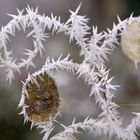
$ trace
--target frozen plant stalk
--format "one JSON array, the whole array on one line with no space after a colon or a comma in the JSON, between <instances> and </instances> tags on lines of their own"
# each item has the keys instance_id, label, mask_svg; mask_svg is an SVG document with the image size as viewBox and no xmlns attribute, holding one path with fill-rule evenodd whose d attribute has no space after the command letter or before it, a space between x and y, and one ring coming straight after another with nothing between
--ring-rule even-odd
<instances>
[{"instance_id":1,"label":"frozen plant stalk","mask_svg":"<svg viewBox=\"0 0 140 140\"><path fill-rule=\"evenodd\" d=\"M124 53L136 63L140 59L129 55L136 53L140 48L139 44L136 45L130 42L131 46L127 46L127 40L132 31L131 28L136 21L135 27L139 26L140 21L140 17L135 18L131 16L129 18L122 21L118 18L119 23L116 25L114 24L112 29L105 32L98 33L97 27L89 27L88 24L89 19L84 16L78 15L81 3L75 11L70 11L70 16L66 23L62 23L59 17L54 16L53 13L50 17L43 15L39 15L38 8L34 10L28 6L25 10L27 14L24 14L24 10L18 10L18 15L9 15L13 18L7 25L1 28L0 35L0 66L5 68L7 80L11 81L14 77L14 72L16 71L20 72L21 68L25 67L34 66L33 60L38 54L42 55L42 50L45 49L42 42L48 37L46 31L48 30L57 33L63 33L69 37L69 42L75 40L77 45L80 46L80 54L85 58L81 64L74 63L68 56L62 59L61 56L55 62L54 59L47 58L45 63L40 70L28 76L23 85L21 99L19 105L22 109L21 114L25 116L25 121L31 121L33 125L43 129L42 132L46 132L42 140L47 140L53 128L53 124L60 110L60 100L56 82L53 77L53 71L65 70L71 72L75 76L83 78L85 84L90 85L91 89L89 96L94 96L97 104L102 110L101 114L96 118L87 117L83 122L75 122L75 118L69 126L62 125L64 129L56 135L51 137L50 140L73 140L77 138L73 137L75 133L79 132L79 128L97 135L107 135L110 137L114 135L119 139L124 140L137 140L136 136L135 134L140 125L140 113L133 113L136 115L131 122L126 128L122 128L122 117L119 115L118 106L113 100L115 96L116 85L111 85L112 78L109 79L109 70L107 70L106 65L107 56L112 53L115 47L115 44L119 44L118 39L118 35L123 39L121 43L124 49ZM33 30L26 37L32 36L34 45L32 50L26 49L24 53L27 59L21 59L20 63L17 63L15 59L12 58L12 52L9 52L7 48L7 44L10 39L8 35L15 35L15 29L26 31L29 26ZM88 39L87 37L92 29L92 33ZM138 41L139 39L139 32L137 32ZM126 53L127 48L130 53Z\"/></svg>"}]
</instances>

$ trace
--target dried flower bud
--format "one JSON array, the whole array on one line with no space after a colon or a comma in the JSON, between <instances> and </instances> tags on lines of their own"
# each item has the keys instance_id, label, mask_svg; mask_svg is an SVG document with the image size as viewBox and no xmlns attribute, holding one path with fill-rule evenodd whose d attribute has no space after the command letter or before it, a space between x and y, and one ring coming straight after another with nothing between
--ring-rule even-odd
<instances>
[{"instance_id":1,"label":"dried flower bud","mask_svg":"<svg viewBox=\"0 0 140 140\"><path fill-rule=\"evenodd\" d=\"M27 116L30 121L35 122L45 122L50 120L54 118L55 118L56 115L59 109L59 103L60 101L58 91L55 83L53 79L45 72L44 73L40 73L35 76L36 77L31 78L31 80L26 83L26 88L27 94L25 97L25 111Z\"/></svg>"},{"instance_id":2,"label":"dried flower bud","mask_svg":"<svg viewBox=\"0 0 140 140\"><path fill-rule=\"evenodd\" d=\"M121 43L122 49L125 55L136 63L139 62L140 62L140 18L135 18L133 22L132 20L132 23L128 24L126 28L123 32L121 36Z\"/></svg>"}]
</instances>

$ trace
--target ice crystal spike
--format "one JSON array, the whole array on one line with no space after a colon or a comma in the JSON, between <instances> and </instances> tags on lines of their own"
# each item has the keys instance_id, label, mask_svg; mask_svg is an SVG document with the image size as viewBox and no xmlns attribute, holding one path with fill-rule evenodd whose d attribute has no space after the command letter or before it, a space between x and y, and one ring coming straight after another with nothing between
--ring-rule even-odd
<instances>
[{"instance_id":1,"label":"ice crystal spike","mask_svg":"<svg viewBox=\"0 0 140 140\"><path fill-rule=\"evenodd\" d=\"M60 101L58 91L55 83L53 79L46 73L41 73L37 75L36 75L33 80L28 80L30 81L26 82L26 89L28 93L28 97L25 97L25 106L29 106L26 108L25 109L26 115L27 115L29 120L33 122L45 122L49 121L55 117L59 109L59 103ZM37 85L36 82L38 83ZM35 78L36 80L34 80Z\"/></svg>"}]
</instances>

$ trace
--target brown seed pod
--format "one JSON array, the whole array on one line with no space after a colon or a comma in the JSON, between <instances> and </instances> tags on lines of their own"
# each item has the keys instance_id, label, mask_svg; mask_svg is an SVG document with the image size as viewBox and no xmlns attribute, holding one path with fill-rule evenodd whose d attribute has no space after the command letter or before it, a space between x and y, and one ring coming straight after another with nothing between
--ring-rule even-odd
<instances>
[{"instance_id":1,"label":"brown seed pod","mask_svg":"<svg viewBox=\"0 0 140 140\"><path fill-rule=\"evenodd\" d=\"M53 79L45 72L43 73L37 74L33 79L31 78L26 85L27 96L25 96L25 111L27 116L30 121L35 122L45 122L50 120L54 118L55 118L56 115L59 109L59 105L60 101L58 91L55 83Z\"/></svg>"},{"instance_id":2,"label":"brown seed pod","mask_svg":"<svg viewBox=\"0 0 140 140\"><path fill-rule=\"evenodd\" d=\"M121 36L121 43L122 49L125 55L132 60L137 63L138 62L140 62L140 18L135 18L131 23L127 25L126 29L124 31Z\"/></svg>"}]
</instances>

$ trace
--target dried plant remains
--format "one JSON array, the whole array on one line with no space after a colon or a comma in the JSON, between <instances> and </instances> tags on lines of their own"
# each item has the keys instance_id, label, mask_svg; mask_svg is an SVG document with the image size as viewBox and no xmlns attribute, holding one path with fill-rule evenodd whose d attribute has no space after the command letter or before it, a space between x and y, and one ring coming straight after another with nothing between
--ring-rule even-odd
<instances>
[{"instance_id":1,"label":"dried plant remains","mask_svg":"<svg viewBox=\"0 0 140 140\"><path fill-rule=\"evenodd\" d=\"M25 98L25 106L27 106L27 108L25 110L27 115L29 119L30 120L36 122L46 122L52 120L56 115L59 109L59 105L60 101L58 91L55 83L53 79L45 72L43 73L41 73L35 77L35 80L29 81L26 85L26 90L28 95Z\"/></svg>"},{"instance_id":2,"label":"dried plant remains","mask_svg":"<svg viewBox=\"0 0 140 140\"><path fill-rule=\"evenodd\" d=\"M128 25L124 31L123 32L121 36L121 43L122 49L125 55L136 63L139 62L140 62L140 23L139 18L135 18L133 22L129 24Z\"/></svg>"}]
</instances>

